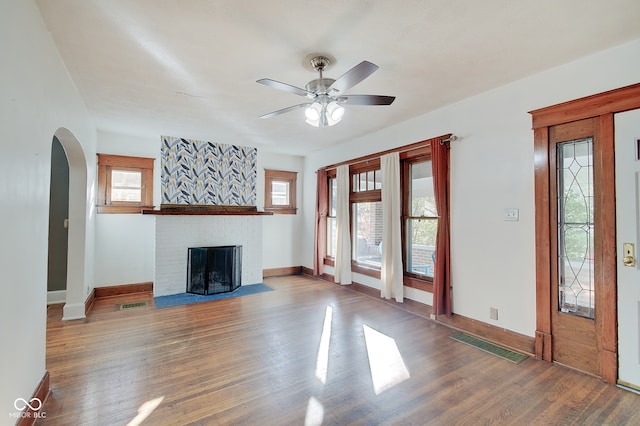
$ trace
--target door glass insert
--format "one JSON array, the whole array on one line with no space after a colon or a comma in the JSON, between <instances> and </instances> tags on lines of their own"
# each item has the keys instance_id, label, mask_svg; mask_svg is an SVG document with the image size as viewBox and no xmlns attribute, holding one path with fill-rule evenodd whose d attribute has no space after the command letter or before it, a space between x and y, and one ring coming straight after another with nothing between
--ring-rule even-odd
<instances>
[{"instance_id":1,"label":"door glass insert","mask_svg":"<svg viewBox=\"0 0 640 426\"><path fill-rule=\"evenodd\" d=\"M558 309L562 312L593 319L595 306L594 297L594 216L593 212L594 196L593 169L593 137L560 143L557 147L558 241Z\"/></svg>"}]
</instances>

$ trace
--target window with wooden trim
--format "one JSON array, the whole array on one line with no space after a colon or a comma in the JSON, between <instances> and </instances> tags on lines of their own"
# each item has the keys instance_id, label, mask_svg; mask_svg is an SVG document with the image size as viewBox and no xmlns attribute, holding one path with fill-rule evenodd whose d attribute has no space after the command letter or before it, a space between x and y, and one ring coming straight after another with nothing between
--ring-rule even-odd
<instances>
[{"instance_id":1,"label":"window with wooden trim","mask_svg":"<svg viewBox=\"0 0 640 426\"><path fill-rule=\"evenodd\" d=\"M336 218L337 212L336 208L337 196L337 184L336 173L335 169L327 172L328 186L328 209L326 217L326 230L327 234L326 243L326 257L331 259L332 263L336 253L336 235L337 230L336 225L337 225Z\"/></svg>"},{"instance_id":2,"label":"window with wooden trim","mask_svg":"<svg viewBox=\"0 0 640 426\"><path fill-rule=\"evenodd\" d=\"M436 237L438 225L438 213L436 207L431 162L430 158L425 157L407 158L402 163L402 178L404 182L403 201L403 259L405 275L415 278L432 280L434 275L434 268L436 248Z\"/></svg>"},{"instance_id":3,"label":"window with wooden trim","mask_svg":"<svg viewBox=\"0 0 640 426\"><path fill-rule=\"evenodd\" d=\"M352 249L352 264L356 268L374 269L377 273L381 266L382 218L382 209L381 196L382 184L379 158L350 166L351 184L350 198Z\"/></svg>"},{"instance_id":4,"label":"window with wooden trim","mask_svg":"<svg viewBox=\"0 0 640 426\"><path fill-rule=\"evenodd\" d=\"M432 291L436 245L435 240L438 220L431 167L431 152L429 141L425 141L357 159L352 160L350 166L351 188L350 195L352 259L352 271L380 278L382 224L380 158L383 154L394 151L400 152L401 174L402 210L402 236L404 279L404 285L427 291ZM333 266L335 254L336 240L335 223L336 178L335 167L327 169L328 189L327 235L325 264Z\"/></svg>"},{"instance_id":5,"label":"window with wooden trim","mask_svg":"<svg viewBox=\"0 0 640 426\"><path fill-rule=\"evenodd\" d=\"M143 209L153 209L153 179L154 159L137 157L98 154L98 184L97 213L140 213Z\"/></svg>"},{"instance_id":6,"label":"window with wooden trim","mask_svg":"<svg viewBox=\"0 0 640 426\"><path fill-rule=\"evenodd\" d=\"M297 172L274 170L265 170L265 202L264 211L276 214L296 214L297 210L296 203L296 190Z\"/></svg>"}]
</instances>

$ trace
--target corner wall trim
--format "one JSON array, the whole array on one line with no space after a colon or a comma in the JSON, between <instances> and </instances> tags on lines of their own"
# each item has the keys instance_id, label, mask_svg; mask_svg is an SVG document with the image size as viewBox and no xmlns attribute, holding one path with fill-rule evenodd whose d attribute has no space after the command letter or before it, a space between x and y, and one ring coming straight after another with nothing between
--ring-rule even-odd
<instances>
[{"instance_id":1,"label":"corner wall trim","mask_svg":"<svg viewBox=\"0 0 640 426\"><path fill-rule=\"evenodd\" d=\"M48 291L47 294L47 305L65 303L66 301L66 290L56 290L54 291Z\"/></svg>"},{"instance_id":2,"label":"corner wall trim","mask_svg":"<svg viewBox=\"0 0 640 426\"><path fill-rule=\"evenodd\" d=\"M36 413L40 414L47 413L43 408L46 408L46 402L50 392L50 376L48 371L45 371L43 377L32 395L31 399L36 398L42 402L42 408L37 411L33 410L28 404L22 412L19 419L16 423L17 426L30 426L36 423Z\"/></svg>"},{"instance_id":3,"label":"corner wall trim","mask_svg":"<svg viewBox=\"0 0 640 426\"><path fill-rule=\"evenodd\" d=\"M65 320L69 320L86 319L86 311L87 307L86 303L76 303L74 304L66 303L63 308L63 316L62 320L67 321Z\"/></svg>"}]
</instances>

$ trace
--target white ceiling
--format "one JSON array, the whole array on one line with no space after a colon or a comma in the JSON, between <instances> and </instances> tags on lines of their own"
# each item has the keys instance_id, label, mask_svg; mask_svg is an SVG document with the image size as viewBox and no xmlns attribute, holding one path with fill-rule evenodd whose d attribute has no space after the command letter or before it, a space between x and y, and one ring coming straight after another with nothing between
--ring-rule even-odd
<instances>
[{"instance_id":1,"label":"white ceiling","mask_svg":"<svg viewBox=\"0 0 640 426\"><path fill-rule=\"evenodd\" d=\"M262 150L303 154L349 140L401 122L450 103L598 51L640 37L640 0L625 0L225 0L35 0L71 76L100 130L152 138L168 135L231 144L255 146ZM373 94L397 96L391 106L349 106L341 123L329 128L314 128L304 123L304 109L263 120L256 117L306 100L298 96L255 83L265 77L301 87L318 76L304 60L311 54L321 52L337 59L325 72L325 77L336 78L363 60L371 61L381 68L346 94Z\"/></svg>"}]
</instances>

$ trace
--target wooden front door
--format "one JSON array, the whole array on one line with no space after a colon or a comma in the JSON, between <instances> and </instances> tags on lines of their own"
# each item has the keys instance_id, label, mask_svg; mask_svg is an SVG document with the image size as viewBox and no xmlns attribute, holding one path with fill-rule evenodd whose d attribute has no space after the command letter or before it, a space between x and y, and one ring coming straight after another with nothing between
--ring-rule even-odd
<instances>
[{"instance_id":1,"label":"wooden front door","mask_svg":"<svg viewBox=\"0 0 640 426\"><path fill-rule=\"evenodd\" d=\"M602 297L602 281L597 273L601 266L602 239L599 234L601 229L602 212L595 208L600 190L598 183L601 173L597 159L601 152L598 119L588 119L549 127L549 179L551 287L551 333L553 337L552 360L594 375L600 375L600 350L602 346L596 326L601 309L606 302Z\"/></svg>"},{"instance_id":2,"label":"wooden front door","mask_svg":"<svg viewBox=\"0 0 640 426\"><path fill-rule=\"evenodd\" d=\"M534 160L536 243L536 356L546 361L561 363L595 375L610 383L614 383L618 380L617 304L616 247L616 202L614 146L614 114L640 108L640 83L630 86L540 109L531 112L534 132ZM584 165L585 149L592 152L592 167L590 178L579 171ZM593 179L593 185L588 184L588 179Z\"/></svg>"}]
</instances>

